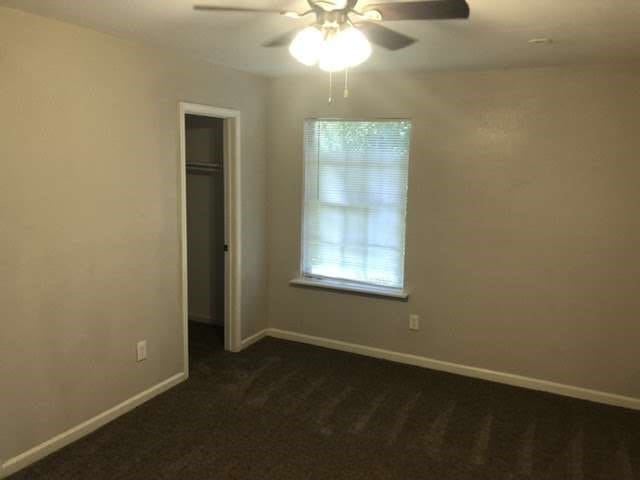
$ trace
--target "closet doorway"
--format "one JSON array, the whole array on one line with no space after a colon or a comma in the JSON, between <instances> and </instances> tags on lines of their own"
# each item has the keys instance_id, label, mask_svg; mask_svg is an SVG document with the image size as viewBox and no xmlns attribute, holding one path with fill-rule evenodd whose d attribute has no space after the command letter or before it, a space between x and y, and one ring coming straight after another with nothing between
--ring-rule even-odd
<instances>
[{"instance_id":1,"label":"closet doorway","mask_svg":"<svg viewBox=\"0 0 640 480\"><path fill-rule=\"evenodd\" d=\"M193 361L222 349L233 351L240 351L240 285L239 281L240 257L239 200L240 119L238 111L180 102L179 115L181 151L180 155L182 247L182 298L185 359L185 372L188 372L190 350Z\"/></svg>"}]
</instances>

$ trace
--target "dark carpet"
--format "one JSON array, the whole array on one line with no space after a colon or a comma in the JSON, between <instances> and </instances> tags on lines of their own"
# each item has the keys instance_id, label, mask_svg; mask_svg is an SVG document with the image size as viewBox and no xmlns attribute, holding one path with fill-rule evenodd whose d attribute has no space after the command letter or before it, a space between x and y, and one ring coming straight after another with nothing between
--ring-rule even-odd
<instances>
[{"instance_id":1,"label":"dark carpet","mask_svg":"<svg viewBox=\"0 0 640 480\"><path fill-rule=\"evenodd\" d=\"M12 477L12 479L304 479L563 480L640 480L640 413L363 357L274 339L265 339L239 355L223 352L220 331L196 325L191 329L191 379L106 426Z\"/></svg>"}]
</instances>

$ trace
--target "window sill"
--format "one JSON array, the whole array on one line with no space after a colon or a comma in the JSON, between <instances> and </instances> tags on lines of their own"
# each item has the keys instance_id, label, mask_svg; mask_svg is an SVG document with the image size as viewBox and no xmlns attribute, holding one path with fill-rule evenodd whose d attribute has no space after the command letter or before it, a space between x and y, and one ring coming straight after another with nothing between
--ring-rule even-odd
<instances>
[{"instance_id":1,"label":"window sill","mask_svg":"<svg viewBox=\"0 0 640 480\"><path fill-rule=\"evenodd\" d=\"M343 292L367 295L390 298L400 300L408 300L409 294L404 289L400 289L385 287L381 287L370 285L365 285L336 280L308 278L294 278L288 283L293 286L297 286L317 288Z\"/></svg>"}]
</instances>

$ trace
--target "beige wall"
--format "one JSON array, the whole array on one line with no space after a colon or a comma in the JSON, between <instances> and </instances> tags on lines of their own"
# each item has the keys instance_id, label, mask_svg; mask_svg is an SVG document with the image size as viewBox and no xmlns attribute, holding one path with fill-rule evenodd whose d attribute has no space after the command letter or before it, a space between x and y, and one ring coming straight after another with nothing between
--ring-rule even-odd
<instances>
[{"instance_id":1,"label":"beige wall","mask_svg":"<svg viewBox=\"0 0 640 480\"><path fill-rule=\"evenodd\" d=\"M0 282L0 459L8 459L109 408L182 370L178 201L178 101L185 100L241 110L243 120L243 226L243 336L266 327L265 266L265 107L266 81L261 78L192 61L70 25L0 8ZM148 361L135 363L135 345L140 338L148 341Z\"/></svg>"},{"instance_id":2,"label":"beige wall","mask_svg":"<svg viewBox=\"0 0 640 480\"><path fill-rule=\"evenodd\" d=\"M183 100L242 110L243 119L243 337L268 326L264 313L268 304L270 326L631 396L640 397L640 374L636 368L640 331L639 259L640 143L636 125L640 107L640 69L631 67L521 70L428 75L402 74L354 76L351 99L326 106L327 76L293 77L273 81L269 93L265 79L176 57L92 31L0 8L0 419L0 459L6 460L180 371L182 356L179 291L177 101ZM298 271L302 158L302 121L306 116L411 117L414 122L407 237L407 282L412 298L405 302L289 287L288 282ZM150 356L145 363L134 362L136 341L146 338ZM422 315L422 331L408 332L408 313ZM271 124L268 173L265 155L265 124ZM269 264L267 303L265 264ZM270 236L263 235L268 214Z\"/></svg>"},{"instance_id":3,"label":"beige wall","mask_svg":"<svg viewBox=\"0 0 640 480\"><path fill-rule=\"evenodd\" d=\"M350 99L327 106L327 75L282 78L272 82L269 105L269 323L273 327L625 395L640 397L640 371L637 367L640 342L640 136L637 131L640 114L640 68L563 68L432 74L377 74L353 76ZM301 194L303 118L312 116L407 117L414 121L407 224L406 282L411 294L408 303L288 286L298 270ZM421 331L408 331L408 314L421 314Z\"/></svg>"}]
</instances>

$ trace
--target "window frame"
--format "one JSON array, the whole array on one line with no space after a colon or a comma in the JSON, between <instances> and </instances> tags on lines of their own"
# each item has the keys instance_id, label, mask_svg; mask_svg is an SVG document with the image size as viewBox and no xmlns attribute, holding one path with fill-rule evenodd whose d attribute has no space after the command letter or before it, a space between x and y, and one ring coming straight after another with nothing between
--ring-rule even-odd
<instances>
[{"instance_id":1,"label":"window frame","mask_svg":"<svg viewBox=\"0 0 640 480\"><path fill-rule=\"evenodd\" d=\"M373 117L367 118L341 117L304 117L303 124L301 184L299 245L298 258L298 275L288 283L293 286L317 288L326 290L383 297L399 300L408 300L409 296L406 279L407 255L407 223L409 204L409 176L413 145L413 134L409 140L409 152L407 170L407 195L404 219L405 224L402 287L391 287L352 280L304 273L305 215L306 178L305 146L304 141L304 130L306 122L312 121L363 122L409 122L413 129L413 120L409 117Z\"/></svg>"}]
</instances>

